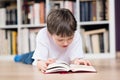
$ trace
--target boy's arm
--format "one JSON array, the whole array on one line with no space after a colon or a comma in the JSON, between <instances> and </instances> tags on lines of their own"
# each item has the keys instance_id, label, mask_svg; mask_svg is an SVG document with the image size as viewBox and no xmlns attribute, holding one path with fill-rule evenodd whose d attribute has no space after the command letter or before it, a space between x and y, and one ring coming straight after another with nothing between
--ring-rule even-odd
<instances>
[{"instance_id":1,"label":"boy's arm","mask_svg":"<svg viewBox=\"0 0 120 80\"><path fill-rule=\"evenodd\" d=\"M72 64L83 65L88 65L88 66L92 65L90 61L83 59L77 58L72 61L71 62Z\"/></svg>"}]
</instances>

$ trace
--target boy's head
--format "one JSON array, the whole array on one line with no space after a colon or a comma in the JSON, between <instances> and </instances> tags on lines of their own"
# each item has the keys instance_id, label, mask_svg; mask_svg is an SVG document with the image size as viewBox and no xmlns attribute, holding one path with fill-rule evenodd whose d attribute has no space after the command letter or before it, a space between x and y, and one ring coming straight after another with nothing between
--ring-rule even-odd
<instances>
[{"instance_id":1,"label":"boy's head","mask_svg":"<svg viewBox=\"0 0 120 80\"><path fill-rule=\"evenodd\" d=\"M76 21L73 15L70 11L71 10L66 9L62 8L64 9L58 9L52 10L49 14L47 18L47 26L48 30L51 35L55 34L59 36L66 37L64 36L69 36L73 35L76 29L77 22Z\"/></svg>"},{"instance_id":2,"label":"boy's head","mask_svg":"<svg viewBox=\"0 0 120 80\"><path fill-rule=\"evenodd\" d=\"M49 14L47 18L47 27L48 31L51 35L57 44L62 47L66 47L71 43L74 36L74 33L77 27L77 23L73 15L70 11L71 10L66 9L62 8L64 9L58 9L52 10Z\"/></svg>"}]
</instances>

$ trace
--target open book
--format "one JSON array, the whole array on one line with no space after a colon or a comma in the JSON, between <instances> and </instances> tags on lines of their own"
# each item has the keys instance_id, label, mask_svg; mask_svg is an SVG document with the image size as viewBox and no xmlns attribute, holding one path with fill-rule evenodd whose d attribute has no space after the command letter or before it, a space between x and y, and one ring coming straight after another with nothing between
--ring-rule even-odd
<instances>
[{"instance_id":1,"label":"open book","mask_svg":"<svg viewBox=\"0 0 120 80\"><path fill-rule=\"evenodd\" d=\"M50 73L63 72L96 72L95 68L92 66L80 65L70 64L70 65L66 63L54 63L49 65L48 65L47 69L45 73Z\"/></svg>"}]
</instances>

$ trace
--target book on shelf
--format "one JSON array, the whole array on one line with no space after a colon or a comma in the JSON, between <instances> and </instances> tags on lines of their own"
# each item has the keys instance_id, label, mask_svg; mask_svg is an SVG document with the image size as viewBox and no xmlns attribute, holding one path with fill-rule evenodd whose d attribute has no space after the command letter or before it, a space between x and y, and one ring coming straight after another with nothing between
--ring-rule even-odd
<instances>
[{"instance_id":1,"label":"book on shelf","mask_svg":"<svg viewBox=\"0 0 120 80\"><path fill-rule=\"evenodd\" d=\"M64 1L64 8L69 9L74 15L74 12L73 12L75 8L74 7L74 1L73 1L68 0Z\"/></svg>"},{"instance_id":2,"label":"book on shelf","mask_svg":"<svg viewBox=\"0 0 120 80\"><path fill-rule=\"evenodd\" d=\"M107 16L108 10L107 8L108 4L107 0L98 0L96 1L97 7L96 5L97 9L97 19L98 21L107 20Z\"/></svg>"},{"instance_id":3,"label":"book on shelf","mask_svg":"<svg viewBox=\"0 0 120 80\"><path fill-rule=\"evenodd\" d=\"M108 12L109 12L108 9L108 0L81 0L80 3L79 7L80 5L80 21L97 21L95 20L99 21L108 20L108 15L109 17Z\"/></svg>"},{"instance_id":4,"label":"book on shelf","mask_svg":"<svg viewBox=\"0 0 120 80\"><path fill-rule=\"evenodd\" d=\"M80 21L92 21L92 13L93 15L92 10L96 8L92 8L93 4L92 6L92 1L81 1L80 4Z\"/></svg>"},{"instance_id":5,"label":"book on shelf","mask_svg":"<svg viewBox=\"0 0 120 80\"><path fill-rule=\"evenodd\" d=\"M16 3L12 4L12 2L10 6L9 4L6 8L6 14L5 12L6 16L6 22L5 20L6 24L7 25L13 25L17 24L18 21L17 20L18 15L17 14L17 7Z\"/></svg>"},{"instance_id":6,"label":"book on shelf","mask_svg":"<svg viewBox=\"0 0 120 80\"><path fill-rule=\"evenodd\" d=\"M55 63L48 65L47 69L45 73L58 73L67 72L65 73L71 72L75 73L76 72L96 72L96 70L93 66L81 65L70 64L70 65L64 62L59 62L61 63Z\"/></svg>"},{"instance_id":7,"label":"book on shelf","mask_svg":"<svg viewBox=\"0 0 120 80\"><path fill-rule=\"evenodd\" d=\"M31 28L33 29L24 28L23 30L22 28L21 36L22 36L21 40L22 40L21 44L22 46L21 51L22 49L22 53L31 52L29 51L34 51L36 46L36 38L37 34L41 28L33 28L35 29Z\"/></svg>"},{"instance_id":8,"label":"book on shelf","mask_svg":"<svg viewBox=\"0 0 120 80\"><path fill-rule=\"evenodd\" d=\"M40 23L40 3L34 3L33 7L34 5L34 23L35 25L39 25Z\"/></svg>"},{"instance_id":9,"label":"book on shelf","mask_svg":"<svg viewBox=\"0 0 120 80\"><path fill-rule=\"evenodd\" d=\"M106 8L105 12L106 16L106 20L109 20L109 9L108 4L109 6L109 0L106 0L106 5L105 3Z\"/></svg>"},{"instance_id":10,"label":"book on shelf","mask_svg":"<svg viewBox=\"0 0 120 80\"><path fill-rule=\"evenodd\" d=\"M13 24L17 24L17 9L10 6L9 5L9 9L8 7L6 8L0 8L0 17L1 15L0 22L0 26L3 26Z\"/></svg>"},{"instance_id":11,"label":"book on shelf","mask_svg":"<svg viewBox=\"0 0 120 80\"><path fill-rule=\"evenodd\" d=\"M1 41L0 50L0 55L16 55L17 53L17 31L15 30L4 30L0 29L0 43Z\"/></svg>"},{"instance_id":12,"label":"book on shelf","mask_svg":"<svg viewBox=\"0 0 120 80\"><path fill-rule=\"evenodd\" d=\"M0 55L8 55L9 52L8 43L9 45L8 40L6 37L6 31L5 30L1 30L0 28Z\"/></svg>"},{"instance_id":13,"label":"book on shelf","mask_svg":"<svg viewBox=\"0 0 120 80\"><path fill-rule=\"evenodd\" d=\"M95 21L97 20L96 17L97 19L96 14L96 9L97 11L96 6L96 1L92 1L91 6L92 4L92 8L91 17L92 19L90 20Z\"/></svg>"},{"instance_id":14,"label":"book on shelf","mask_svg":"<svg viewBox=\"0 0 120 80\"><path fill-rule=\"evenodd\" d=\"M0 26L2 26L2 27L6 25L6 8L0 8L0 17L1 15L0 22Z\"/></svg>"},{"instance_id":15,"label":"book on shelf","mask_svg":"<svg viewBox=\"0 0 120 80\"><path fill-rule=\"evenodd\" d=\"M91 36L92 47L93 53L100 53L100 48L99 39L99 35L97 34L93 34L95 35L91 35Z\"/></svg>"},{"instance_id":16,"label":"book on shelf","mask_svg":"<svg viewBox=\"0 0 120 80\"><path fill-rule=\"evenodd\" d=\"M12 38L12 54L15 55L17 54L17 31L13 31L11 32Z\"/></svg>"},{"instance_id":17,"label":"book on shelf","mask_svg":"<svg viewBox=\"0 0 120 80\"><path fill-rule=\"evenodd\" d=\"M29 46L30 50L30 51L34 51L36 46L36 37L39 31L39 29L29 29L29 39L30 37L29 41L30 47Z\"/></svg>"},{"instance_id":18,"label":"book on shelf","mask_svg":"<svg viewBox=\"0 0 120 80\"><path fill-rule=\"evenodd\" d=\"M64 8L69 9L74 15L76 11L75 8L76 10L76 5L75 1L70 0L67 0L63 1L50 1L50 9L55 9Z\"/></svg>"},{"instance_id":19,"label":"book on shelf","mask_svg":"<svg viewBox=\"0 0 120 80\"><path fill-rule=\"evenodd\" d=\"M29 44L30 46L29 41L29 36L30 32L29 34L29 29L26 28L22 30L22 35L21 33L22 37L21 39L22 41L21 45L22 43L22 50L21 48L22 52L23 53L29 52Z\"/></svg>"},{"instance_id":20,"label":"book on shelf","mask_svg":"<svg viewBox=\"0 0 120 80\"><path fill-rule=\"evenodd\" d=\"M45 23L45 13L46 15L45 6L45 0L41 0L40 3L40 23Z\"/></svg>"},{"instance_id":21,"label":"book on shelf","mask_svg":"<svg viewBox=\"0 0 120 80\"><path fill-rule=\"evenodd\" d=\"M45 1L45 0L32 1L28 1L26 0L23 2L22 9L22 16L23 14L22 19L22 23L25 24L33 24L37 25L45 23L45 18L46 14L45 16L46 12L45 4L46 6Z\"/></svg>"},{"instance_id":22,"label":"book on shelf","mask_svg":"<svg viewBox=\"0 0 120 80\"><path fill-rule=\"evenodd\" d=\"M108 45L109 47L109 40L108 39L109 35L108 37L108 32L105 28L101 28L101 29L92 30L88 31L86 31L83 29L82 28L83 40L84 38L83 42L84 40L85 50L83 50L87 53L105 53L103 52L108 53L109 49Z\"/></svg>"},{"instance_id":23,"label":"book on shelf","mask_svg":"<svg viewBox=\"0 0 120 80\"><path fill-rule=\"evenodd\" d=\"M50 1L50 9L55 9L64 8L64 2L62 1Z\"/></svg>"},{"instance_id":24,"label":"book on shelf","mask_svg":"<svg viewBox=\"0 0 120 80\"><path fill-rule=\"evenodd\" d=\"M34 10L33 12L34 8L33 10L33 5L30 5L29 8L28 19L30 20L30 24L34 24ZM25 20L24 18L23 23ZM24 12L23 14L25 15Z\"/></svg>"}]
</instances>

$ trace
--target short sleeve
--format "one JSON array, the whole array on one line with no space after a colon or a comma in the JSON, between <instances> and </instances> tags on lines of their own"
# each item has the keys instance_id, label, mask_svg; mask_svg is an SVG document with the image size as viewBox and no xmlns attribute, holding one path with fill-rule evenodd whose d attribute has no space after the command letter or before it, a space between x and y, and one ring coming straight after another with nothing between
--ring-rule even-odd
<instances>
[{"instance_id":1,"label":"short sleeve","mask_svg":"<svg viewBox=\"0 0 120 80\"><path fill-rule=\"evenodd\" d=\"M48 47L46 42L43 38L43 35L40 35L44 33L39 32L36 39L36 48L32 58L36 60L40 59L43 60L47 60L48 56Z\"/></svg>"},{"instance_id":2,"label":"short sleeve","mask_svg":"<svg viewBox=\"0 0 120 80\"><path fill-rule=\"evenodd\" d=\"M48 55L48 51L46 47L43 45L38 45L40 46L36 46L38 47L36 48L32 58L38 60L39 59L43 60L47 60Z\"/></svg>"}]
</instances>

